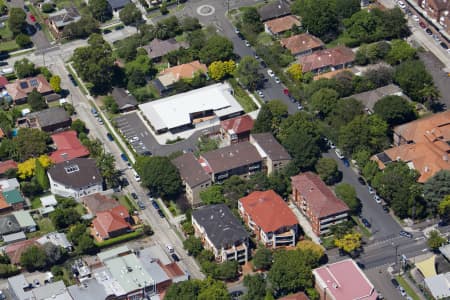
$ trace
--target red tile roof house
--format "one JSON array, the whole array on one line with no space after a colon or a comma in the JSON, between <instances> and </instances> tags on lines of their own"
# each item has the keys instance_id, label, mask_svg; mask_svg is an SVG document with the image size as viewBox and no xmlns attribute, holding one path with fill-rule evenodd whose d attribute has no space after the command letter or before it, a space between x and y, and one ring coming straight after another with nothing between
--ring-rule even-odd
<instances>
[{"instance_id":1,"label":"red tile roof house","mask_svg":"<svg viewBox=\"0 0 450 300\"><path fill-rule=\"evenodd\" d=\"M308 55L318 50L323 49L324 43L318 38L314 36L307 33L304 33L281 39L280 42L282 46L290 51L292 55L298 57Z\"/></svg>"},{"instance_id":2,"label":"red tile roof house","mask_svg":"<svg viewBox=\"0 0 450 300\"><path fill-rule=\"evenodd\" d=\"M96 217L92 223L94 233L96 239L100 240L104 240L118 236L132 231L130 220L130 216L127 210L124 206L120 205L107 211L97 212Z\"/></svg>"},{"instance_id":3,"label":"red tile roof house","mask_svg":"<svg viewBox=\"0 0 450 300\"><path fill-rule=\"evenodd\" d=\"M298 59L299 64L302 65L303 72L324 73L324 72L333 71L350 67L355 59L355 55L352 49L342 46L338 46L338 47L316 51L309 55L303 56Z\"/></svg>"},{"instance_id":4,"label":"red tile roof house","mask_svg":"<svg viewBox=\"0 0 450 300\"><path fill-rule=\"evenodd\" d=\"M320 295L320 299L347 300L351 299L368 300L374 300L378 299L378 295L373 285L352 259L347 259L342 261L327 265L317 268L312 271L315 279L315 286Z\"/></svg>"},{"instance_id":5,"label":"red tile roof house","mask_svg":"<svg viewBox=\"0 0 450 300\"><path fill-rule=\"evenodd\" d=\"M73 130L62 132L51 135L52 140L55 145L57 150L51 153L50 157L53 163L58 163L76 158L89 156L90 152L84 145L83 146L77 137L77 133Z\"/></svg>"},{"instance_id":6,"label":"red tile roof house","mask_svg":"<svg viewBox=\"0 0 450 300\"><path fill-rule=\"evenodd\" d=\"M44 76L40 74L35 77L31 77L22 79L19 79L12 83L6 85L5 87L8 93L13 100L15 104L23 104L27 102L27 96L35 89L44 96L53 93L53 90L48 82Z\"/></svg>"},{"instance_id":7,"label":"red tile roof house","mask_svg":"<svg viewBox=\"0 0 450 300\"><path fill-rule=\"evenodd\" d=\"M311 172L307 172L291 177L292 191L292 200L299 209L308 219L314 233L319 236L324 233L328 232L330 226L346 221L348 219L349 211L349 207L341 200L337 198L334 194L317 175Z\"/></svg>"},{"instance_id":8,"label":"red tile roof house","mask_svg":"<svg viewBox=\"0 0 450 300\"><path fill-rule=\"evenodd\" d=\"M253 230L257 240L262 242L265 246L273 248L289 246L295 246L298 235L298 221L296 217L282 198L272 190L266 191L256 191L238 200L238 211L249 228Z\"/></svg>"},{"instance_id":9,"label":"red tile roof house","mask_svg":"<svg viewBox=\"0 0 450 300\"><path fill-rule=\"evenodd\" d=\"M295 25L295 27L299 27L301 25L300 21L297 17L292 15L287 15L289 16L286 16L274 19L264 22L265 32L266 32L272 35L277 35L292 29Z\"/></svg>"},{"instance_id":10,"label":"red tile roof house","mask_svg":"<svg viewBox=\"0 0 450 300\"><path fill-rule=\"evenodd\" d=\"M249 140L250 132L252 129L254 124L254 120L248 115L244 115L238 117L225 120L220 122L220 129L221 137L227 146L236 143Z\"/></svg>"},{"instance_id":11,"label":"red tile roof house","mask_svg":"<svg viewBox=\"0 0 450 300\"><path fill-rule=\"evenodd\" d=\"M17 163L15 161L11 160L8 160L0 162L0 176L6 173L8 170L13 169L17 169Z\"/></svg>"}]
</instances>

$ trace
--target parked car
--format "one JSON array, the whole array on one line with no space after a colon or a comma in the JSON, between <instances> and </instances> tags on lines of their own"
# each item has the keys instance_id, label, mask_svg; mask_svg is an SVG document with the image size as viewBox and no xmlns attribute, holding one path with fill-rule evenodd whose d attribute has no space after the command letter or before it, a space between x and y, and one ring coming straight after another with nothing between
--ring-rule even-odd
<instances>
[{"instance_id":1,"label":"parked car","mask_svg":"<svg viewBox=\"0 0 450 300\"><path fill-rule=\"evenodd\" d=\"M398 289L399 285L398 281L394 278L392 279L391 280L392 285L393 284L396 289L397 287Z\"/></svg>"},{"instance_id":2,"label":"parked car","mask_svg":"<svg viewBox=\"0 0 450 300\"><path fill-rule=\"evenodd\" d=\"M262 60L261 59L260 63L263 68L267 68L267 64Z\"/></svg>"},{"instance_id":3,"label":"parked car","mask_svg":"<svg viewBox=\"0 0 450 300\"><path fill-rule=\"evenodd\" d=\"M275 76L274 72L270 69L268 69L267 72L270 77L274 77Z\"/></svg>"},{"instance_id":4,"label":"parked car","mask_svg":"<svg viewBox=\"0 0 450 300\"><path fill-rule=\"evenodd\" d=\"M100 125L103 125L104 123L102 118L100 117L98 117L96 118Z\"/></svg>"},{"instance_id":5,"label":"parked car","mask_svg":"<svg viewBox=\"0 0 450 300\"><path fill-rule=\"evenodd\" d=\"M348 159L344 158L342 160L345 167L350 167L350 163L349 163Z\"/></svg>"},{"instance_id":6,"label":"parked car","mask_svg":"<svg viewBox=\"0 0 450 300\"><path fill-rule=\"evenodd\" d=\"M239 299L241 295L242 296L244 293L244 292L240 290L236 290L238 291L234 291L230 293L231 298L234 300Z\"/></svg>"},{"instance_id":7,"label":"parked car","mask_svg":"<svg viewBox=\"0 0 450 300\"><path fill-rule=\"evenodd\" d=\"M36 287L40 287L40 283L38 279L34 279L33 282L34 286Z\"/></svg>"},{"instance_id":8,"label":"parked car","mask_svg":"<svg viewBox=\"0 0 450 300\"><path fill-rule=\"evenodd\" d=\"M424 30L426 28L426 24L422 21L419 22L420 28L421 26Z\"/></svg>"},{"instance_id":9,"label":"parked car","mask_svg":"<svg viewBox=\"0 0 450 300\"><path fill-rule=\"evenodd\" d=\"M109 133L107 133L107 137L109 141L114 141L114 140L113 136Z\"/></svg>"},{"instance_id":10,"label":"parked car","mask_svg":"<svg viewBox=\"0 0 450 300\"><path fill-rule=\"evenodd\" d=\"M408 296L407 295L406 292L402 286L397 287L399 288L400 294L404 297Z\"/></svg>"},{"instance_id":11,"label":"parked car","mask_svg":"<svg viewBox=\"0 0 450 300\"><path fill-rule=\"evenodd\" d=\"M163 212L161 211L163 210L158 209L157 211L159 215L161 218L165 218L165 216Z\"/></svg>"},{"instance_id":12,"label":"parked car","mask_svg":"<svg viewBox=\"0 0 450 300\"><path fill-rule=\"evenodd\" d=\"M240 33L240 32L238 28L235 28L235 32L238 36Z\"/></svg>"},{"instance_id":13,"label":"parked car","mask_svg":"<svg viewBox=\"0 0 450 300\"><path fill-rule=\"evenodd\" d=\"M151 203L154 208L158 210L160 209L159 205L158 204L155 200L151 200Z\"/></svg>"},{"instance_id":14,"label":"parked car","mask_svg":"<svg viewBox=\"0 0 450 300\"><path fill-rule=\"evenodd\" d=\"M124 26L122 25L118 25L120 26L116 26L115 29L116 31L124 29Z\"/></svg>"},{"instance_id":15,"label":"parked car","mask_svg":"<svg viewBox=\"0 0 450 300\"><path fill-rule=\"evenodd\" d=\"M121 181L122 181L122 187L125 187L129 185L129 183L127 179L128 178L123 177Z\"/></svg>"},{"instance_id":16,"label":"parked car","mask_svg":"<svg viewBox=\"0 0 450 300\"><path fill-rule=\"evenodd\" d=\"M297 110L303 110L303 106L299 103L297 106Z\"/></svg>"},{"instance_id":17,"label":"parked car","mask_svg":"<svg viewBox=\"0 0 450 300\"><path fill-rule=\"evenodd\" d=\"M339 159L343 159L344 157L344 156L341 151L340 149L336 148L335 147L335 152L337 156Z\"/></svg>"},{"instance_id":18,"label":"parked car","mask_svg":"<svg viewBox=\"0 0 450 300\"><path fill-rule=\"evenodd\" d=\"M75 79L72 74L68 74L68 76L70 80L74 86L78 86L78 84L76 80Z\"/></svg>"},{"instance_id":19,"label":"parked car","mask_svg":"<svg viewBox=\"0 0 450 300\"><path fill-rule=\"evenodd\" d=\"M172 259L176 262L179 262L180 260L178 256L174 253L171 254Z\"/></svg>"},{"instance_id":20,"label":"parked car","mask_svg":"<svg viewBox=\"0 0 450 300\"><path fill-rule=\"evenodd\" d=\"M110 29L104 29L103 32L103 34L108 34L112 32Z\"/></svg>"},{"instance_id":21,"label":"parked car","mask_svg":"<svg viewBox=\"0 0 450 300\"><path fill-rule=\"evenodd\" d=\"M281 82L281 80L276 76L275 75L274 79L277 84L280 84Z\"/></svg>"},{"instance_id":22,"label":"parked car","mask_svg":"<svg viewBox=\"0 0 450 300\"><path fill-rule=\"evenodd\" d=\"M260 90L258 90L256 91L259 97L264 98L264 95L262 91Z\"/></svg>"},{"instance_id":23,"label":"parked car","mask_svg":"<svg viewBox=\"0 0 450 300\"><path fill-rule=\"evenodd\" d=\"M8 62L4 61L0 61L0 66L4 66L8 65Z\"/></svg>"},{"instance_id":24,"label":"parked car","mask_svg":"<svg viewBox=\"0 0 450 300\"><path fill-rule=\"evenodd\" d=\"M136 193L134 192L132 192L131 195L132 198L136 200L138 199L138 197Z\"/></svg>"},{"instance_id":25,"label":"parked car","mask_svg":"<svg viewBox=\"0 0 450 300\"><path fill-rule=\"evenodd\" d=\"M365 180L361 177L358 177L357 179L360 184L362 185L366 185L366 184Z\"/></svg>"},{"instance_id":26,"label":"parked car","mask_svg":"<svg viewBox=\"0 0 450 300\"><path fill-rule=\"evenodd\" d=\"M413 15L412 18L414 21L419 22L420 20L418 16L417 15Z\"/></svg>"},{"instance_id":27,"label":"parked car","mask_svg":"<svg viewBox=\"0 0 450 300\"><path fill-rule=\"evenodd\" d=\"M425 31L428 35L433 35L432 31L428 28L426 28Z\"/></svg>"},{"instance_id":28,"label":"parked car","mask_svg":"<svg viewBox=\"0 0 450 300\"><path fill-rule=\"evenodd\" d=\"M41 23L35 23L35 27L37 30L41 30L42 28L40 24Z\"/></svg>"},{"instance_id":29,"label":"parked car","mask_svg":"<svg viewBox=\"0 0 450 300\"><path fill-rule=\"evenodd\" d=\"M406 7L405 3L403 1L399 1L397 2L399 7L403 9L407 8Z\"/></svg>"},{"instance_id":30,"label":"parked car","mask_svg":"<svg viewBox=\"0 0 450 300\"><path fill-rule=\"evenodd\" d=\"M375 190L369 185L368 186L368 190L369 194L375 194Z\"/></svg>"},{"instance_id":31,"label":"parked car","mask_svg":"<svg viewBox=\"0 0 450 300\"><path fill-rule=\"evenodd\" d=\"M143 210L146 208L144 203L140 200L138 200L137 203L140 209Z\"/></svg>"},{"instance_id":32,"label":"parked car","mask_svg":"<svg viewBox=\"0 0 450 300\"><path fill-rule=\"evenodd\" d=\"M369 227L370 229L371 225L367 219L366 218L362 218L361 221L365 227L366 226L368 229Z\"/></svg>"},{"instance_id":33,"label":"parked car","mask_svg":"<svg viewBox=\"0 0 450 300\"><path fill-rule=\"evenodd\" d=\"M24 5L24 7L23 7L26 12L29 12L30 10L28 6Z\"/></svg>"},{"instance_id":34,"label":"parked car","mask_svg":"<svg viewBox=\"0 0 450 300\"><path fill-rule=\"evenodd\" d=\"M387 205L383 205L382 207L384 212L389 213L389 207Z\"/></svg>"},{"instance_id":35,"label":"parked car","mask_svg":"<svg viewBox=\"0 0 450 300\"><path fill-rule=\"evenodd\" d=\"M126 153L121 153L120 155L123 161L128 162L128 159L126 155L124 154Z\"/></svg>"},{"instance_id":36,"label":"parked car","mask_svg":"<svg viewBox=\"0 0 450 300\"><path fill-rule=\"evenodd\" d=\"M441 41L440 45L442 48L446 50L449 49L448 45L446 43L442 42Z\"/></svg>"},{"instance_id":37,"label":"parked car","mask_svg":"<svg viewBox=\"0 0 450 300\"><path fill-rule=\"evenodd\" d=\"M250 47L251 46L249 42L246 40L244 40L244 42L245 46Z\"/></svg>"},{"instance_id":38,"label":"parked car","mask_svg":"<svg viewBox=\"0 0 450 300\"><path fill-rule=\"evenodd\" d=\"M405 237L412 239L413 237L413 235L409 232L403 230L401 231L400 231L399 235Z\"/></svg>"},{"instance_id":39,"label":"parked car","mask_svg":"<svg viewBox=\"0 0 450 300\"><path fill-rule=\"evenodd\" d=\"M34 15L32 14L30 14L29 17L32 23L33 21L33 23L36 22L36 19Z\"/></svg>"},{"instance_id":40,"label":"parked car","mask_svg":"<svg viewBox=\"0 0 450 300\"><path fill-rule=\"evenodd\" d=\"M377 195L375 194L373 198L376 202L376 203L381 204L382 203L381 198Z\"/></svg>"}]
</instances>

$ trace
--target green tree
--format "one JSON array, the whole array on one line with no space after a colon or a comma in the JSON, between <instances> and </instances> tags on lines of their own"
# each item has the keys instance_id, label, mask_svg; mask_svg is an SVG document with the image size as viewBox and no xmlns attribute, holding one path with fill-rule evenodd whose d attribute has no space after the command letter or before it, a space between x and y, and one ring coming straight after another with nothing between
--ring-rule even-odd
<instances>
[{"instance_id":1,"label":"green tree","mask_svg":"<svg viewBox=\"0 0 450 300\"><path fill-rule=\"evenodd\" d=\"M260 19L259 13L255 7L246 7L243 11L241 20L242 24L241 28L244 30L249 31L255 34L262 32L264 30L264 26Z\"/></svg>"},{"instance_id":2,"label":"green tree","mask_svg":"<svg viewBox=\"0 0 450 300\"><path fill-rule=\"evenodd\" d=\"M391 127L405 123L409 122L416 119L416 114L413 105L409 101L402 97L394 95L384 97L375 103L374 108L374 112L386 121Z\"/></svg>"},{"instance_id":3,"label":"green tree","mask_svg":"<svg viewBox=\"0 0 450 300\"><path fill-rule=\"evenodd\" d=\"M90 91L94 94L103 94L111 88L111 84L113 77L114 63L114 59L112 56L112 50L109 44L98 34L92 34L88 40L88 46L75 49L74 53L72 57L73 65L78 72L79 76L85 81L89 82L91 85Z\"/></svg>"},{"instance_id":4,"label":"green tree","mask_svg":"<svg viewBox=\"0 0 450 300\"><path fill-rule=\"evenodd\" d=\"M296 81L297 82L301 82L303 78L303 74L302 67L300 64L292 64L287 70L286 72L288 73L292 80Z\"/></svg>"},{"instance_id":5,"label":"green tree","mask_svg":"<svg viewBox=\"0 0 450 300\"><path fill-rule=\"evenodd\" d=\"M81 133L85 133L87 130L87 129L84 122L82 121L83 120L77 119L73 121L71 125L71 129L76 131L79 136Z\"/></svg>"},{"instance_id":6,"label":"green tree","mask_svg":"<svg viewBox=\"0 0 450 300\"><path fill-rule=\"evenodd\" d=\"M336 7L336 12L340 19L344 19L349 18L354 14L358 12L361 8L361 4L359 0L336 0L335 9Z\"/></svg>"},{"instance_id":7,"label":"green tree","mask_svg":"<svg viewBox=\"0 0 450 300\"><path fill-rule=\"evenodd\" d=\"M31 47L32 43L32 42L29 36L26 35L21 33L16 36L15 40L17 44L20 48L27 48Z\"/></svg>"},{"instance_id":8,"label":"green tree","mask_svg":"<svg viewBox=\"0 0 450 300\"><path fill-rule=\"evenodd\" d=\"M253 265L256 270L269 270L272 264L272 252L268 249L264 247L261 247L256 250L252 261Z\"/></svg>"},{"instance_id":9,"label":"green tree","mask_svg":"<svg viewBox=\"0 0 450 300\"><path fill-rule=\"evenodd\" d=\"M122 22L126 25L131 25L136 27L143 21L141 12L140 11L136 6L134 3L129 3L124 6L124 8L119 11L119 17Z\"/></svg>"},{"instance_id":10,"label":"green tree","mask_svg":"<svg viewBox=\"0 0 450 300\"><path fill-rule=\"evenodd\" d=\"M433 81L431 75L427 71L425 67L421 61L417 60L409 60L402 63L395 68L394 76L394 80L402 89L413 101L417 101L422 102L425 100L421 92L425 87L429 86L433 86Z\"/></svg>"},{"instance_id":11,"label":"green tree","mask_svg":"<svg viewBox=\"0 0 450 300\"><path fill-rule=\"evenodd\" d=\"M216 265L214 269L214 273L212 275L213 278L217 280L227 281L228 280L233 280L237 278L238 276L239 263L236 261L227 261L220 264Z\"/></svg>"},{"instance_id":12,"label":"green tree","mask_svg":"<svg viewBox=\"0 0 450 300\"><path fill-rule=\"evenodd\" d=\"M438 207L442 200L448 195L450 195L450 170L442 170L437 172L434 176L427 180L427 181L423 186L424 197L427 203L429 209L435 214Z\"/></svg>"},{"instance_id":13,"label":"green tree","mask_svg":"<svg viewBox=\"0 0 450 300\"><path fill-rule=\"evenodd\" d=\"M333 39L338 33L339 24L336 12L336 6L334 1L318 0L320 1L310 0L296 0L292 7L294 13L301 16L302 22L302 27L309 31L312 34L319 37L327 42Z\"/></svg>"},{"instance_id":14,"label":"green tree","mask_svg":"<svg viewBox=\"0 0 450 300\"><path fill-rule=\"evenodd\" d=\"M448 223L450 220L450 195L448 195L439 203L438 210L439 216L442 218L440 219L446 223Z\"/></svg>"},{"instance_id":15,"label":"green tree","mask_svg":"<svg viewBox=\"0 0 450 300\"><path fill-rule=\"evenodd\" d=\"M261 274L258 274L254 275L245 275L243 283L246 288L247 286L247 291L243 297L241 298L244 300L264 300L266 295L266 284L265 280Z\"/></svg>"},{"instance_id":16,"label":"green tree","mask_svg":"<svg viewBox=\"0 0 450 300\"><path fill-rule=\"evenodd\" d=\"M365 115L357 116L349 123L341 127L339 131L338 145L346 154L350 155L352 154L361 148L369 149L373 153L379 152L388 145L388 141L387 137L388 127L387 123L377 115L373 115L369 116Z\"/></svg>"},{"instance_id":17,"label":"green tree","mask_svg":"<svg viewBox=\"0 0 450 300\"><path fill-rule=\"evenodd\" d=\"M337 101L339 96L337 92L333 89L323 88L318 91L312 95L311 100L311 108L318 113L321 118L327 117L330 112L334 109L337 104Z\"/></svg>"},{"instance_id":18,"label":"green tree","mask_svg":"<svg viewBox=\"0 0 450 300\"><path fill-rule=\"evenodd\" d=\"M447 242L447 239L441 236L439 231L437 230L433 230L429 232L429 236L427 242L428 246L434 251L438 250L440 246Z\"/></svg>"},{"instance_id":19,"label":"green tree","mask_svg":"<svg viewBox=\"0 0 450 300\"><path fill-rule=\"evenodd\" d=\"M50 78L50 83L49 81L51 88L52 86L53 91L57 93L61 92L61 78L59 76L55 75Z\"/></svg>"},{"instance_id":20,"label":"green tree","mask_svg":"<svg viewBox=\"0 0 450 300\"><path fill-rule=\"evenodd\" d=\"M144 156L146 157L138 157L136 161L136 169L140 176L142 181L142 184L155 194L165 197L172 197L177 195L181 189L181 179L177 169L170 161L167 157L152 156L152 157Z\"/></svg>"},{"instance_id":21,"label":"green tree","mask_svg":"<svg viewBox=\"0 0 450 300\"><path fill-rule=\"evenodd\" d=\"M200 29L202 27L198 19L194 17L186 16L181 21L181 27L183 32L187 32L194 31Z\"/></svg>"},{"instance_id":22,"label":"green tree","mask_svg":"<svg viewBox=\"0 0 450 300\"><path fill-rule=\"evenodd\" d=\"M26 58L22 58L24 59L19 60L14 63L14 69L16 74L18 78L32 77L38 74L38 70L34 67L36 66Z\"/></svg>"},{"instance_id":23,"label":"green tree","mask_svg":"<svg viewBox=\"0 0 450 300\"><path fill-rule=\"evenodd\" d=\"M364 166L362 170L362 173L363 175L369 183L370 183L379 172L379 168L377 163L373 161L368 161Z\"/></svg>"},{"instance_id":24,"label":"green tree","mask_svg":"<svg viewBox=\"0 0 450 300\"><path fill-rule=\"evenodd\" d=\"M233 57L233 45L231 41L224 37L218 35L214 35L208 39L203 47L199 53L199 57L202 62L208 65L214 61L220 61L218 60L224 61L228 60Z\"/></svg>"},{"instance_id":25,"label":"green tree","mask_svg":"<svg viewBox=\"0 0 450 300\"><path fill-rule=\"evenodd\" d=\"M59 229L64 229L75 223L80 220L80 215L76 209L74 208L68 208L64 209L60 208L57 208L50 214L50 218L55 227Z\"/></svg>"},{"instance_id":26,"label":"green tree","mask_svg":"<svg viewBox=\"0 0 450 300\"><path fill-rule=\"evenodd\" d=\"M121 172L115 168L115 159L113 155L112 154L103 152L96 160L96 164L102 176L105 181L108 188L118 187L120 184L120 178Z\"/></svg>"},{"instance_id":27,"label":"green tree","mask_svg":"<svg viewBox=\"0 0 450 300\"><path fill-rule=\"evenodd\" d=\"M319 159L315 165L315 168L321 179L328 185L332 185L339 181L341 177L341 174L338 168L336 161L334 160L335 159L323 157Z\"/></svg>"},{"instance_id":28,"label":"green tree","mask_svg":"<svg viewBox=\"0 0 450 300\"><path fill-rule=\"evenodd\" d=\"M391 44L391 48L387 55L386 60L389 64L394 65L415 58L416 54L416 50L407 43L406 41L402 40L392 40L390 46Z\"/></svg>"},{"instance_id":29,"label":"green tree","mask_svg":"<svg viewBox=\"0 0 450 300\"><path fill-rule=\"evenodd\" d=\"M202 201L205 205L223 203L227 202L223 194L223 190L222 186L218 185L213 185L200 192L200 197Z\"/></svg>"},{"instance_id":30,"label":"green tree","mask_svg":"<svg viewBox=\"0 0 450 300\"><path fill-rule=\"evenodd\" d=\"M49 189L50 185L49 184L49 180L46 173L45 169L42 165L39 159L36 159L35 162L36 166L35 167L35 175L38 182L41 187L44 191Z\"/></svg>"},{"instance_id":31,"label":"green tree","mask_svg":"<svg viewBox=\"0 0 450 300\"><path fill-rule=\"evenodd\" d=\"M89 10L94 18L100 22L104 22L112 18L112 10L110 6L107 1L108 0L90 0L88 6Z\"/></svg>"},{"instance_id":32,"label":"green tree","mask_svg":"<svg viewBox=\"0 0 450 300\"><path fill-rule=\"evenodd\" d=\"M82 236L81 236L78 242L77 249L76 247L76 252L79 254L83 254L92 255L96 253L98 249L94 242L93 238L90 235L86 234Z\"/></svg>"},{"instance_id":33,"label":"green tree","mask_svg":"<svg viewBox=\"0 0 450 300\"><path fill-rule=\"evenodd\" d=\"M218 149L219 147L219 142L218 140L214 138L210 138L205 136L201 136L198 141L197 144L198 151L200 154L214 150Z\"/></svg>"},{"instance_id":34,"label":"green tree","mask_svg":"<svg viewBox=\"0 0 450 300\"><path fill-rule=\"evenodd\" d=\"M279 100L273 100L268 103L263 104L259 112L252 131L254 133L259 133L270 132L275 133L277 132L282 121L288 116L288 112L287 107L284 103Z\"/></svg>"},{"instance_id":35,"label":"green tree","mask_svg":"<svg viewBox=\"0 0 450 300\"><path fill-rule=\"evenodd\" d=\"M29 105L33 112L34 111L39 111L48 107L44 97L38 92L36 88L34 88L31 93L28 94L27 100Z\"/></svg>"},{"instance_id":36,"label":"green tree","mask_svg":"<svg viewBox=\"0 0 450 300\"><path fill-rule=\"evenodd\" d=\"M398 217L402 218L410 216L415 217L422 215L424 212L425 206L420 197L421 193L421 187L416 181L419 175L417 171L409 168L407 164L402 162L392 162L386 166L386 167L383 171L376 174L372 182L372 184L382 198L387 202L388 202Z\"/></svg>"},{"instance_id":37,"label":"green tree","mask_svg":"<svg viewBox=\"0 0 450 300\"><path fill-rule=\"evenodd\" d=\"M62 35L65 38L70 40L75 39L83 39L94 33L100 33L99 25L97 20L90 15L86 15L81 17L81 19L77 22L71 23L65 26Z\"/></svg>"},{"instance_id":38,"label":"green tree","mask_svg":"<svg viewBox=\"0 0 450 300\"><path fill-rule=\"evenodd\" d=\"M41 6L42 13L43 12L47 14L50 13L54 11L54 5L51 3L43 3Z\"/></svg>"},{"instance_id":39,"label":"green tree","mask_svg":"<svg viewBox=\"0 0 450 300\"><path fill-rule=\"evenodd\" d=\"M336 186L335 190L336 196L340 199L344 201L351 210L353 214L358 214L361 210L361 206L362 208L361 202L357 197L356 192L353 186L347 183L341 183Z\"/></svg>"},{"instance_id":40,"label":"green tree","mask_svg":"<svg viewBox=\"0 0 450 300\"><path fill-rule=\"evenodd\" d=\"M235 71L235 75L238 79L240 84L246 88L253 91L253 90L257 89L259 85L261 85L262 80L262 76L258 72L260 65L258 61L254 57L250 56L244 56L240 61Z\"/></svg>"},{"instance_id":41,"label":"green tree","mask_svg":"<svg viewBox=\"0 0 450 300\"><path fill-rule=\"evenodd\" d=\"M50 139L49 134L38 129L32 128L20 128L16 137L13 138L13 146L15 150L14 158L20 161L23 161L31 157L36 157L47 152L47 143Z\"/></svg>"},{"instance_id":42,"label":"green tree","mask_svg":"<svg viewBox=\"0 0 450 300\"><path fill-rule=\"evenodd\" d=\"M47 259L45 251L40 247L35 245L32 245L23 251L20 257L20 262L21 266L25 268L27 271L32 272L38 270L42 270L46 268L47 266Z\"/></svg>"},{"instance_id":43,"label":"green tree","mask_svg":"<svg viewBox=\"0 0 450 300\"><path fill-rule=\"evenodd\" d=\"M333 108L333 110L329 112L327 116L326 121L330 126L331 130L335 130L338 131L342 126L347 124L353 120L357 116L363 114L364 108L361 102L353 98L346 98L344 99L340 99Z\"/></svg>"},{"instance_id":44,"label":"green tree","mask_svg":"<svg viewBox=\"0 0 450 300\"><path fill-rule=\"evenodd\" d=\"M195 279L193 280L183 281L173 284L169 287L165 296L165 299L170 300L189 300L193 299L204 300L229 300L230 298L228 292L224 283L210 278L208 278L202 281Z\"/></svg>"},{"instance_id":45,"label":"green tree","mask_svg":"<svg viewBox=\"0 0 450 300\"><path fill-rule=\"evenodd\" d=\"M183 242L183 246L188 253L188 254L193 256L195 257L199 255L203 249L203 247L202 243L200 239L194 236L190 236L185 240Z\"/></svg>"},{"instance_id":46,"label":"green tree","mask_svg":"<svg viewBox=\"0 0 450 300\"><path fill-rule=\"evenodd\" d=\"M19 34L24 30L26 23L26 14L24 10L20 7L13 7L9 10L8 27L14 35L18 35Z\"/></svg>"},{"instance_id":47,"label":"green tree","mask_svg":"<svg viewBox=\"0 0 450 300\"><path fill-rule=\"evenodd\" d=\"M310 261L308 256L303 251L297 250L290 251L282 250L274 253L274 262L268 274L268 278L276 294L280 296L299 291L300 289L304 289L313 286L313 279L311 269L315 266L317 262L313 263Z\"/></svg>"},{"instance_id":48,"label":"green tree","mask_svg":"<svg viewBox=\"0 0 450 300\"><path fill-rule=\"evenodd\" d=\"M325 253L324 248L320 245L310 240L305 239L298 242L296 247L304 253L308 253L308 255L312 255L314 259L312 260L319 262L324 258Z\"/></svg>"},{"instance_id":49,"label":"green tree","mask_svg":"<svg viewBox=\"0 0 450 300\"><path fill-rule=\"evenodd\" d=\"M42 249L45 253L47 258L47 264L50 265L61 263L66 257L67 252L64 248L55 245L50 242L47 242L42 245Z\"/></svg>"}]
</instances>

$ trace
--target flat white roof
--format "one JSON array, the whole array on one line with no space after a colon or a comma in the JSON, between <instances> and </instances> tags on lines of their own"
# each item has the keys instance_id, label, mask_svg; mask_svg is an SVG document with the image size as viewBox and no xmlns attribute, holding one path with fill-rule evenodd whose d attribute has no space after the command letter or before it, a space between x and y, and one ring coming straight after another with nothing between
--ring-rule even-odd
<instances>
[{"instance_id":1,"label":"flat white roof","mask_svg":"<svg viewBox=\"0 0 450 300\"><path fill-rule=\"evenodd\" d=\"M218 83L212 85L158 100L139 105L140 109L156 131L175 128L191 123L190 114L209 110L213 110L216 115L220 117L239 112L243 110L232 94L232 87L227 83Z\"/></svg>"}]
</instances>

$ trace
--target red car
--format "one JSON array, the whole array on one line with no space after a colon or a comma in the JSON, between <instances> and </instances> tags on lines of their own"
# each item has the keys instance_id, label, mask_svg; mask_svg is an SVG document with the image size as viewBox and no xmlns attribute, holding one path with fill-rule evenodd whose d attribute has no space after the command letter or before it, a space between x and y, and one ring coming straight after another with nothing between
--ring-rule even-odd
<instances>
[{"instance_id":1,"label":"red car","mask_svg":"<svg viewBox=\"0 0 450 300\"><path fill-rule=\"evenodd\" d=\"M426 24L422 21L419 22L420 27L424 28L425 29L426 28Z\"/></svg>"},{"instance_id":2,"label":"red car","mask_svg":"<svg viewBox=\"0 0 450 300\"><path fill-rule=\"evenodd\" d=\"M33 23L36 22L36 17L35 19L34 15L30 14L29 17L30 19Z\"/></svg>"}]
</instances>

